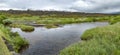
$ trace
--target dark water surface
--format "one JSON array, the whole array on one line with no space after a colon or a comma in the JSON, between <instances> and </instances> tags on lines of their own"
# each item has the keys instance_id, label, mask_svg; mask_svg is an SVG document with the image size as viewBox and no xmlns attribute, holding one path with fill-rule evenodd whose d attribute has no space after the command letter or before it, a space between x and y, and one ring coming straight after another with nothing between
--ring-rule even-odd
<instances>
[{"instance_id":1,"label":"dark water surface","mask_svg":"<svg viewBox=\"0 0 120 55\"><path fill-rule=\"evenodd\" d=\"M72 44L79 41L80 39L80 37L85 30L100 26L105 26L109 24L106 22L93 22L91 23L87 23L73 24L69 24L65 25L62 27L55 28L49 29L48 29L44 27L35 27L35 31L30 33L24 32L23 32L18 28L12 28L13 33L14 32L18 32L22 37L27 39L28 40L30 44L28 49L27 49L21 54L24 55L58 55L59 51L63 49L71 44Z\"/></svg>"}]
</instances>

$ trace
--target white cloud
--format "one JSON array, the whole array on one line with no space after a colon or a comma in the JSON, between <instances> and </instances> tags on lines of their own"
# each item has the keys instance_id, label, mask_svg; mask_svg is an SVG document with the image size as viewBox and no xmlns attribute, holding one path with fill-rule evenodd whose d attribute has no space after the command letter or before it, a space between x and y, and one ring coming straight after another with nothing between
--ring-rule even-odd
<instances>
[{"instance_id":1,"label":"white cloud","mask_svg":"<svg viewBox=\"0 0 120 55\"><path fill-rule=\"evenodd\" d=\"M116 12L120 12L120 7L119 3L120 5L120 0L0 0L0 9L33 9L48 10L58 10L63 11L63 10L68 11L72 11L87 12L94 12L105 13Z\"/></svg>"}]
</instances>

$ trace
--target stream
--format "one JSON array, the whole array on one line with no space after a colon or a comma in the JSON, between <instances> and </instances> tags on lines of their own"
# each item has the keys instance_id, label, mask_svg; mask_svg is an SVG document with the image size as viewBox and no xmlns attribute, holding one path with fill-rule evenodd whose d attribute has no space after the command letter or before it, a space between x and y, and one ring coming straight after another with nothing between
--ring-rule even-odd
<instances>
[{"instance_id":1,"label":"stream","mask_svg":"<svg viewBox=\"0 0 120 55\"><path fill-rule=\"evenodd\" d=\"M105 26L110 24L107 23L109 22L92 22L90 23L85 23L71 24L67 24L61 27L48 29L44 27L35 27L35 30L32 32L24 32L20 30L22 29L16 28L12 28L12 32L17 32L24 38L29 41L29 45L30 44L28 48L21 53L19 54L24 55L58 55L60 51L61 50L70 45L79 41L80 41L80 37L84 32L85 31L92 28Z\"/></svg>"}]
</instances>

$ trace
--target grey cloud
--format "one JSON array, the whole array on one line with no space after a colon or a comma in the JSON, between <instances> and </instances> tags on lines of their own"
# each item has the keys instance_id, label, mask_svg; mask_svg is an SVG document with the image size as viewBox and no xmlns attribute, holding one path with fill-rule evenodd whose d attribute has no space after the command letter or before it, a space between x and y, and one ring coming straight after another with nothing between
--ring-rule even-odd
<instances>
[{"instance_id":1,"label":"grey cloud","mask_svg":"<svg viewBox=\"0 0 120 55\"><path fill-rule=\"evenodd\" d=\"M28 8L33 9L38 9L45 10L43 9L50 10L48 9L60 10L71 11L86 12L94 12L105 13L116 12L120 12L120 0L0 0L0 9L11 9L9 8L14 9L30 9Z\"/></svg>"},{"instance_id":2,"label":"grey cloud","mask_svg":"<svg viewBox=\"0 0 120 55\"><path fill-rule=\"evenodd\" d=\"M120 0L113 0L115 1L107 0L79 0L75 2L84 2L84 4L88 5L87 6L81 5L80 6L74 5L70 7L70 9L74 9L79 11L82 12L95 12L104 13L108 13L116 11L117 10L118 12L120 8L119 3L120 5ZM77 4L79 5L81 3Z\"/></svg>"}]
</instances>

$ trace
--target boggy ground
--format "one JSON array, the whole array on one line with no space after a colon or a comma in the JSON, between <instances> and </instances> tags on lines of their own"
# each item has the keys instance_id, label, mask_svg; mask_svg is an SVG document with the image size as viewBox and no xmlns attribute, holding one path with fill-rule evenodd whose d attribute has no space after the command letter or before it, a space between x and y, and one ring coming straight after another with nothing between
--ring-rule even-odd
<instances>
[{"instance_id":1,"label":"boggy ground","mask_svg":"<svg viewBox=\"0 0 120 55\"><path fill-rule=\"evenodd\" d=\"M26 14L25 15L21 14L22 15L7 14L0 14L0 24L2 24L0 27L1 33L5 35L6 36L1 36L0 38L4 37L10 44L14 46L15 51L18 52L18 49L22 48L19 46L22 46L28 44L28 42L22 38L17 34L13 34L15 35L13 36L12 37L13 33L9 33L11 32L7 29L10 29L7 27L15 27L20 28L25 31L27 31L25 30L32 32L30 31L34 31L34 30L33 26L29 26L29 24L45 24L45 25L47 28L56 27L60 25L61 24L66 24L75 23L90 22L94 22L98 21L102 22L103 21L110 22L112 24L120 21L120 15L106 16L100 17L102 16L95 16L85 17L87 16L78 17L74 16L70 17L58 17L54 15L54 17L50 15L34 16L30 16ZM6 54L3 55L10 55L8 50L5 44L1 38L1 44L0 48L4 48L4 50L2 50L1 49L0 54L3 54L5 50ZM13 37L16 36L18 37ZM117 52L119 52L118 50Z\"/></svg>"}]
</instances>

